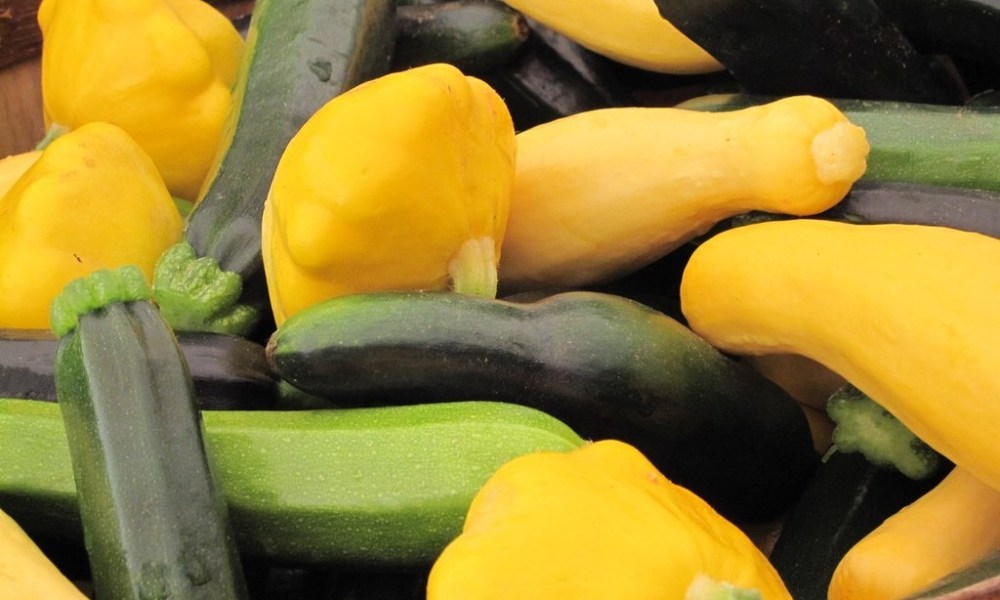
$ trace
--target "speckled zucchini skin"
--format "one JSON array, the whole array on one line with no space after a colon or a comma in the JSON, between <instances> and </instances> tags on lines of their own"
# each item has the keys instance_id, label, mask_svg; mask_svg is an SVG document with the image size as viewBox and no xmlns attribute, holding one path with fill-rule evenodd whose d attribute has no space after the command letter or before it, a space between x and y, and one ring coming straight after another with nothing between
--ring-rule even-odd
<instances>
[{"instance_id":1,"label":"speckled zucchini skin","mask_svg":"<svg viewBox=\"0 0 1000 600\"><path fill-rule=\"evenodd\" d=\"M784 510L799 491L817 462L804 412L786 393L752 369L721 354L680 323L640 303L610 294L594 292L564 292L535 302L521 303L486 299L451 293L391 292L342 297L311 307L283 324L268 343L269 358L278 376L299 388L342 405L368 405L486 399L523 404L551 414L588 439L620 438L637 446L668 476L703 496L733 520L768 520Z\"/></svg>"}]
</instances>

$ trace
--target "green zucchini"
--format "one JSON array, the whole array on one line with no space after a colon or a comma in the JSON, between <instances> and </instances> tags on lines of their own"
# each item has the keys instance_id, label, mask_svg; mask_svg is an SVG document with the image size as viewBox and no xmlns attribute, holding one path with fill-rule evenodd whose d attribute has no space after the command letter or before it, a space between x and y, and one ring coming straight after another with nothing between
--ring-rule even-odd
<instances>
[{"instance_id":1,"label":"green zucchini","mask_svg":"<svg viewBox=\"0 0 1000 600\"><path fill-rule=\"evenodd\" d=\"M398 6L396 10L397 34L391 69L400 70L436 62L450 63L467 74L476 74L502 65L513 59L529 36L529 28L523 15L497 0L452 0L447 2L427 5L412 5Z\"/></svg>"},{"instance_id":2,"label":"green zucchini","mask_svg":"<svg viewBox=\"0 0 1000 600\"><path fill-rule=\"evenodd\" d=\"M913 480L896 471L875 466L860 454L833 452L826 457L784 520L780 533L769 555L770 559L795 600L826 600L828 587L835 568L848 549L887 518L931 489L941 478L941 474L925 480Z\"/></svg>"},{"instance_id":3,"label":"green zucchini","mask_svg":"<svg viewBox=\"0 0 1000 600\"><path fill-rule=\"evenodd\" d=\"M812 94L821 96L937 103L956 103L962 101L964 91L959 81L949 73L941 61L917 51L893 23L882 13L874 0L807 1L795 0L655 0L661 15L722 63L731 74L751 93L774 95Z\"/></svg>"},{"instance_id":4,"label":"green zucchini","mask_svg":"<svg viewBox=\"0 0 1000 600\"><path fill-rule=\"evenodd\" d=\"M476 401L441 404L335 410L254 411L202 411L206 442L218 472L241 554L285 564L352 565L367 567L426 567L460 530L469 502L488 477L504 462L532 451L568 451L583 444L583 440L563 424L542 412L518 405ZM0 506L34 535L81 539L79 512L66 437L58 404L2 398L0 414Z\"/></svg>"},{"instance_id":5,"label":"green zucchini","mask_svg":"<svg viewBox=\"0 0 1000 600\"><path fill-rule=\"evenodd\" d=\"M797 494L817 462L806 418L796 403L776 385L743 364L727 358L675 320L640 303L610 294L578 291L555 294L536 302L510 302L445 292L389 292L351 295L322 302L290 318L273 335L267 345L268 357L279 377L297 388L344 406L452 401L471 397L523 404L555 416L587 439L617 438L635 444L669 478L696 491L728 517L740 521L767 521L783 511Z\"/></svg>"},{"instance_id":6,"label":"green zucchini","mask_svg":"<svg viewBox=\"0 0 1000 600\"><path fill-rule=\"evenodd\" d=\"M179 253L189 258L183 261L160 261L154 283L157 300L175 330L223 331L244 334L262 321L267 329L268 301L261 257L261 216L274 170L286 144L307 118L324 103L355 85L388 71L395 37L395 3L391 0L304 0L293 2L259 0L254 3L245 50L234 92L234 105L227 122L225 138L196 205L188 217L182 244L190 245L191 251ZM238 288L217 305L215 299L201 311L203 291L177 272L199 258L215 263L223 273L235 274L228 285ZM228 318L235 307L243 307L236 318Z\"/></svg>"},{"instance_id":7,"label":"green zucchini","mask_svg":"<svg viewBox=\"0 0 1000 600\"><path fill-rule=\"evenodd\" d=\"M1000 106L951 106L930 104L831 98L832 102L854 123L864 128L871 148L866 171L860 181L892 181L1000 191ZM774 97L743 94L721 94L693 98L678 105L682 108L710 111L733 110L769 101Z\"/></svg>"},{"instance_id":8,"label":"green zucchini","mask_svg":"<svg viewBox=\"0 0 1000 600\"><path fill-rule=\"evenodd\" d=\"M53 302L53 327L59 337L55 374L58 400L64 425L94 589L99 597L126 600L170 598L217 600L248 598L248 592L221 488L203 442L202 423L186 362L172 331L153 304L142 273L135 267L114 271L99 271L70 283Z\"/></svg>"},{"instance_id":9,"label":"green zucchini","mask_svg":"<svg viewBox=\"0 0 1000 600\"><path fill-rule=\"evenodd\" d=\"M632 103L629 94L618 86L593 78L593 71L581 70L580 63L567 56L564 50L557 50L551 43L551 39L535 34L537 28L532 24L532 31L518 55L512 60L480 74L481 78L494 88L504 99L512 116L516 129L520 131L551 120L588 110Z\"/></svg>"},{"instance_id":10,"label":"green zucchini","mask_svg":"<svg viewBox=\"0 0 1000 600\"><path fill-rule=\"evenodd\" d=\"M239 336L198 332L179 332L176 336L194 382L196 398L201 409L262 409L275 406L278 396L278 383L265 358L263 345ZM57 401L54 370L58 340L49 330L30 330L0 329L0 398L18 398L51 401Z\"/></svg>"}]
</instances>

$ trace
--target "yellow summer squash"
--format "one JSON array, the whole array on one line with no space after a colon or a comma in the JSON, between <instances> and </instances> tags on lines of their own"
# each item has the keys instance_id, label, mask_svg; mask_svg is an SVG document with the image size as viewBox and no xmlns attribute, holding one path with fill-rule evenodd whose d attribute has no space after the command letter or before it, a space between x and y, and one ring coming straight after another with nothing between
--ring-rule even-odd
<instances>
[{"instance_id":1,"label":"yellow summer squash","mask_svg":"<svg viewBox=\"0 0 1000 600\"><path fill-rule=\"evenodd\" d=\"M199 0L42 0L38 10L38 20L43 36L41 65L44 117L51 133L75 128L92 121L107 121L122 127L153 159L173 195L194 201L213 161L222 137L223 125L232 102L232 91L244 43L233 23L209 3Z\"/></svg>"},{"instance_id":2,"label":"yellow summer squash","mask_svg":"<svg viewBox=\"0 0 1000 600\"><path fill-rule=\"evenodd\" d=\"M446 64L434 64L380 76L333 99L314 113L289 143L276 168L262 220L262 254L273 312L277 323L320 300L351 293L388 290L452 290L486 296L496 295L497 269L513 185L515 138L511 115L499 95L485 83Z\"/></svg>"},{"instance_id":3,"label":"yellow summer squash","mask_svg":"<svg viewBox=\"0 0 1000 600\"><path fill-rule=\"evenodd\" d=\"M48 329L50 302L69 281L97 269L135 264L151 279L156 260L164 250L181 237L182 218L151 158L121 129L111 124L94 122L67 133L53 141L0 198L0 306L0 327Z\"/></svg>"},{"instance_id":4,"label":"yellow summer squash","mask_svg":"<svg viewBox=\"0 0 1000 600\"><path fill-rule=\"evenodd\" d=\"M14 519L0 509L0 600L25 600L34 599L57 600L86 600L87 596L62 574L58 568L42 551Z\"/></svg>"},{"instance_id":5,"label":"yellow summer squash","mask_svg":"<svg viewBox=\"0 0 1000 600\"><path fill-rule=\"evenodd\" d=\"M764 555L743 532L716 512L697 495L669 481L633 446L616 440L601 440L568 453L539 452L516 458L502 466L479 491L469 508L462 533L445 548L432 567L427 588L427 600L616 599L620 600L791 599L787 589Z\"/></svg>"},{"instance_id":6,"label":"yellow summer squash","mask_svg":"<svg viewBox=\"0 0 1000 600\"><path fill-rule=\"evenodd\" d=\"M588 0L584 3L577 0L503 0L510 6L529 17L563 34L586 48L620 63L646 70L670 74L694 74L714 72L724 70L722 64L659 14L656 4L651 0Z\"/></svg>"}]
</instances>

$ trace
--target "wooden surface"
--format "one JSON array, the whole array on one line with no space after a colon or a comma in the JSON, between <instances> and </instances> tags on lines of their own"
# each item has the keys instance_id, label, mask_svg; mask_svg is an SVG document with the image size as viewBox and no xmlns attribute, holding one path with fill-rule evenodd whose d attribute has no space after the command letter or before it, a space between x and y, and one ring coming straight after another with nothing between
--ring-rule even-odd
<instances>
[{"instance_id":1,"label":"wooden surface","mask_svg":"<svg viewBox=\"0 0 1000 600\"><path fill-rule=\"evenodd\" d=\"M0 158L32 149L44 134L42 111L40 65L41 35L37 25L36 14L40 0L0 0ZM211 4L218 6L221 11L231 17L246 15L252 8L252 0L211 0Z\"/></svg>"},{"instance_id":2,"label":"wooden surface","mask_svg":"<svg viewBox=\"0 0 1000 600\"><path fill-rule=\"evenodd\" d=\"M44 125L42 120L39 59L32 59L15 64L0 71L0 157L31 150L44 134Z\"/></svg>"}]
</instances>

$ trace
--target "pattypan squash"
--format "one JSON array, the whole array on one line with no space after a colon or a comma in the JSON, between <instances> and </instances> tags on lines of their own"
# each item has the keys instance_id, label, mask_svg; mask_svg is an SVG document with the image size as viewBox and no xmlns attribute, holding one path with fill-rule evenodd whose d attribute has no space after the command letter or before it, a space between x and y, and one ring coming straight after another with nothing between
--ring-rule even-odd
<instances>
[{"instance_id":1,"label":"pattypan squash","mask_svg":"<svg viewBox=\"0 0 1000 600\"><path fill-rule=\"evenodd\" d=\"M146 277L151 278L155 263L161 254L180 238L184 221L151 158L120 127L95 121L63 134L46 147L0 199L0 327L48 329L50 303L68 282L98 269L132 264L140 268Z\"/></svg>"},{"instance_id":2,"label":"pattypan squash","mask_svg":"<svg viewBox=\"0 0 1000 600\"><path fill-rule=\"evenodd\" d=\"M224 123L233 101L231 90L245 43L230 19L203 0L43 0L38 7L38 21L42 34L41 79L44 116L50 135L80 126L91 121L106 121L121 126L153 159L173 195L194 201L214 159L222 138Z\"/></svg>"},{"instance_id":3,"label":"pattypan squash","mask_svg":"<svg viewBox=\"0 0 1000 600\"><path fill-rule=\"evenodd\" d=\"M617 440L601 440L568 453L537 452L513 459L499 468L478 492L468 510L462 533L446 547L431 568L427 589L427 600L525 600L529 599L706 600L739 599L790 600L789 592L765 556L741 530L724 518L696 494L667 480L635 447Z\"/></svg>"},{"instance_id":4,"label":"pattypan squash","mask_svg":"<svg viewBox=\"0 0 1000 600\"><path fill-rule=\"evenodd\" d=\"M272 309L277 323L320 300L351 293L390 290L444 290L495 297L500 247L505 230L513 184L515 137L511 115L500 96L482 80L468 76L452 65L437 63L384 75L360 85L330 100L308 119L287 146L278 163L265 206L262 221L262 254Z\"/></svg>"}]
</instances>

